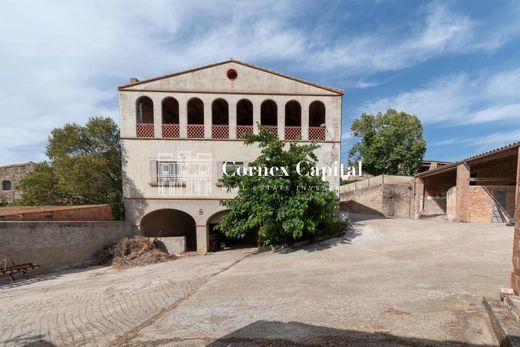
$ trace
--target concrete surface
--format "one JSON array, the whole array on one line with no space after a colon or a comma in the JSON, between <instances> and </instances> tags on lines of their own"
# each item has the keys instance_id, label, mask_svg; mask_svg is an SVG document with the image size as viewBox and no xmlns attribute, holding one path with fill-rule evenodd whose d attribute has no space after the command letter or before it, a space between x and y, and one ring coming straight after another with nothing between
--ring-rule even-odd
<instances>
[{"instance_id":1,"label":"concrete surface","mask_svg":"<svg viewBox=\"0 0 520 347\"><path fill-rule=\"evenodd\" d=\"M491 325L500 344L500 346L515 347L520 347L520 325L518 321L516 321L506 304L498 299L491 299L484 297L483 303L490 318Z\"/></svg>"},{"instance_id":2,"label":"concrete surface","mask_svg":"<svg viewBox=\"0 0 520 347\"><path fill-rule=\"evenodd\" d=\"M294 346L305 344L324 345L403 346L432 345L496 346L497 342L481 301L483 296L497 296L501 287L507 287L509 283L513 229L500 225L476 225L434 221L395 219L368 219L357 222L353 231L343 238L330 240L294 251L261 253L244 258L248 251L223 252L140 268L117 270L105 268L74 273L60 274L55 278L17 287L1 287L0 292L0 343L19 345L38 338L59 345L102 345L110 341L110 345L135 346L247 346L251 345Z\"/></svg>"}]
</instances>

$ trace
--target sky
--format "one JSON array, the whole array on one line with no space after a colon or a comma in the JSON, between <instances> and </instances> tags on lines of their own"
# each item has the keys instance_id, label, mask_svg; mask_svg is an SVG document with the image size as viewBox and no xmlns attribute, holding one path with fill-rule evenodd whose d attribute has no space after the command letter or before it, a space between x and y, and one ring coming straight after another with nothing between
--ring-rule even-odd
<instances>
[{"instance_id":1,"label":"sky","mask_svg":"<svg viewBox=\"0 0 520 347\"><path fill-rule=\"evenodd\" d=\"M492 1L477 0L465 1L314 1L225 1L139 1L125 0L45 1L3 0L0 15L0 106L2 110L0 132L0 165L45 160L45 147L50 131L67 123L84 124L91 116L108 116L118 121L118 86L128 82L129 77L148 78L233 58L322 84L344 89L342 129L342 159L355 139L348 133L352 120L363 113L379 113L391 107L418 116L423 124L427 148L425 159L455 161L520 139L520 0Z\"/></svg>"}]
</instances>

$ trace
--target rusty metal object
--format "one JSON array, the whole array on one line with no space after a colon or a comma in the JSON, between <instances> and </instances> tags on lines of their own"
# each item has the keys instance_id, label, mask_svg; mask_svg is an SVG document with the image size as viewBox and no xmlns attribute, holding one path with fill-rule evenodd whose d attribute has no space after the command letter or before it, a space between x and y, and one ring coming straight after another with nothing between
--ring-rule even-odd
<instances>
[{"instance_id":1,"label":"rusty metal object","mask_svg":"<svg viewBox=\"0 0 520 347\"><path fill-rule=\"evenodd\" d=\"M16 283L14 276L15 273L22 273L25 279L29 278L28 272L36 269L40 268L40 265L31 263L25 263L17 265L13 262L9 256L4 256L0 261L0 276L8 275L13 283Z\"/></svg>"}]
</instances>

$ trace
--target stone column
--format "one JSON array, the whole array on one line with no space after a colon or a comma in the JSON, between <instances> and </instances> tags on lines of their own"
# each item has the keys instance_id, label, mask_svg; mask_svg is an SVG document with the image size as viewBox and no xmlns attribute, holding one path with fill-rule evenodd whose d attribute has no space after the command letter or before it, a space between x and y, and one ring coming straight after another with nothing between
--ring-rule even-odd
<instances>
[{"instance_id":1,"label":"stone column","mask_svg":"<svg viewBox=\"0 0 520 347\"><path fill-rule=\"evenodd\" d=\"M515 227L513 245L513 255L512 259L513 267L513 271L511 275L511 279L512 287L516 295L520 295L520 147L518 148L517 165L516 185L515 208Z\"/></svg>"},{"instance_id":2,"label":"stone column","mask_svg":"<svg viewBox=\"0 0 520 347\"><path fill-rule=\"evenodd\" d=\"M420 213L421 212L423 208L424 196L424 183L422 179L418 177L417 176L414 180L414 187L415 191L414 200L414 205L413 218L415 219L419 219Z\"/></svg>"},{"instance_id":3,"label":"stone column","mask_svg":"<svg viewBox=\"0 0 520 347\"><path fill-rule=\"evenodd\" d=\"M456 179L457 192L456 195L456 208L455 215L456 221L461 222L469 222L469 206L468 202L469 196L469 190L470 168L466 163L462 163L457 166Z\"/></svg>"},{"instance_id":4,"label":"stone column","mask_svg":"<svg viewBox=\"0 0 520 347\"><path fill-rule=\"evenodd\" d=\"M162 136L162 99L160 96L157 96L153 97L153 104L154 126L154 137L157 138L161 138Z\"/></svg>"},{"instance_id":5,"label":"stone column","mask_svg":"<svg viewBox=\"0 0 520 347\"><path fill-rule=\"evenodd\" d=\"M179 103L179 123L180 133L179 131L180 138L187 138L187 103L188 99L183 97L181 98L177 98L177 99Z\"/></svg>"},{"instance_id":6,"label":"stone column","mask_svg":"<svg viewBox=\"0 0 520 347\"><path fill-rule=\"evenodd\" d=\"M207 253L208 247L208 230L206 225L197 225L196 228L196 235L197 249L197 253L202 255Z\"/></svg>"},{"instance_id":7,"label":"stone column","mask_svg":"<svg viewBox=\"0 0 520 347\"><path fill-rule=\"evenodd\" d=\"M277 124L278 136L281 140L285 138L285 101L281 102L279 102L275 101L277 105Z\"/></svg>"},{"instance_id":8,"label":"stone column","mask_svg":"<svg viewBox=\"0 0 520 347\"><path fill-rule=\"evenodd\" d=\"M303 101L301 105L302 109L301 110L301 124L302 128L301 131L301 136L302 140L309 140L308 134L309 130L309 104L307 101Z\"/></svg>"},{"instance_id":9,"label":"stone column","mask_svg":"<svg viewBox=\"0 0 520 347\"><path fill-rule=\"evenodd\" d=\"M261 118L261 101L257 101L251 100L253 103L253 130L256 135L258 132L258 124L260 124Z\"/></svg>"},{"instance_id":10,"label":"stone column","mask_svg":"<svg viewBox=\"0 0 520 347\"><path fill-rule=\"evenodd\" d=\"M229 117L229 138L232 139L236 139L236 138L237 116L236 111L237 110L236 101L228 101Z\"/></svg>"},{"instance_id":11,"label":"stone column","mask_svg":"<svg viewBox=\"0 0 520 347\"><path fill-rule=\"evenodd\" d=\"M208 98L203 100L204 102L204 138L209 139L211 138L212 115L212 100Z\"/></svg>"}]
</instances>

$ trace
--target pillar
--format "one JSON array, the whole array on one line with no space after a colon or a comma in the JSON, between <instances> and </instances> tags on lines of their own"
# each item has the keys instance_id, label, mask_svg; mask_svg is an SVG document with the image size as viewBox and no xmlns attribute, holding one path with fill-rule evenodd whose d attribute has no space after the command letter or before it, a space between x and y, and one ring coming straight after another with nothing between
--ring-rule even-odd
<instances>
[{"instance_id":1,"label":"pillar","mask_svg":"<svg viewBox=\"0 0 520 347\"><path fill-rule=\"evenodd\" d=\"M277 105L277 124L278 138L280 139L284 139L285 137L285 104L283 101L282 103L275 101Z\"/></svg>"},{"instance_id":2,"label":"pillar","mask_svg":"<svg viewBox=\"0 0 520 347\"><path fill-rule=\"evenodd\" d=\"M518 147L518 152L516 160L517 162L516 187L515 204L515 227L513 245L513 255L512 259L513 267L513 271L511 275L511 279L512 287L516 295L520 295L520 147Z\"/></svg>"},{"instance_id":3,"label":"pillar","mask_svg":"<svg viewBox=\"0 0 520 347\"><path fill-rule=\"evenodd\" d=\"M197 253L202 255L207 253L208 247L208 230L206 225L196 225L196 235L197 249Z\"/></svg>"},{"instance_id":4,"label":"pillar","mask_svg":"<svg viewBox=\"0 0 520 347\"><path fill-rule=\"evenodd\" d=\"M257 101L251 100L253 103L253 128L254 134L258 134L259 129L258 128L258 124L260 124L261 120L261 101Z\"/></svg>"},{"instance_id":5,"label":"pillar","mask_svg":"<svg viewBox=\"0 0 520 347\"><path fill-rule=\"evenodd\" d=\"M211 136L212 130L212 102L213 101L208 98L203 100L204 104L204 138L209 139L213 136Z\"/></svg>"},{"instance_id":6,"label":"pillar","mask_svg":"<svg viewBox=\"0 0 520 347\"><path fill-rule=\"evenodd\" d=\"M302 126L301 133L301 139L305 141L305 140L309 140L308 134L309 130L309 104L306 100L305 102L301 104L302 109L301 110L301 128Z\"/></svg>"},{"instance_id":7,"label":"pillar","mask_svg":"<svg viewBox=\"0 0 520 347\"><path fill-rule=\"evenodd\" d=\"M159 96L155 96L152 100L153 101L153 105L154 127L154 137L157 138L161 138L162 136L162 100Z\"/></svg>"},{"instance_id":8,"label":"pillar","mask_svg":"<svg viewBox=\"0 0 520 347\"><path fill-rule=\"evenodd\" d=\"M229 124L229 138L232 139L236 139L237 116L237 102L235 101L228 101L229 119L228 126Z\"/></svg>"},{"instance_id":9,"label":"pillar","mask_svg":"<svg viewBox=\"0 0 520 347\"><path fill-rule=\"evenodd\" d=\"M187 107L188 99L183 97L184 98L177 98L177 99L179 103L179 129L180 127L179 134L180 138L184 138L183 139L187 138Z\"/></svg>"},{"instance_id":10,"label":"pillar","mask_svg":"<svg viewBox=\"0 0 520 347\"><path fill-rule=\"evenodd\" d=\"M414 198L414 205L413 218L415 219L419 219L420 215L421 212L423 208L424 194L424 183L422 179L418 177L416 177L414 181L414 187L415 191Z\"/></svg>"},{"instance_id":11,"label":"pillar","mask_svg":"<svg viewBox=\"0 0 520 347\"><path fill-rule=\"evenodd\" d=\"M468 204L469 196L469 190L470 168L466 163L462 163L457 166L456 179L457 194L456 195L456 208L455 215L456 221L461 222L469 222L469 208Z\"/></svg>"}]
</instances>

